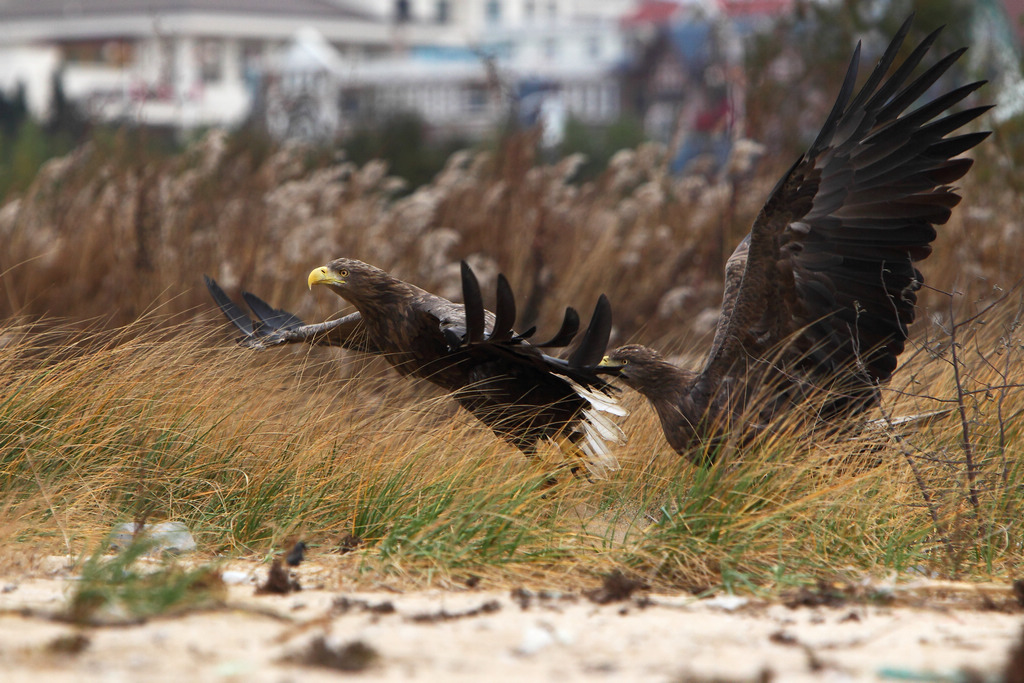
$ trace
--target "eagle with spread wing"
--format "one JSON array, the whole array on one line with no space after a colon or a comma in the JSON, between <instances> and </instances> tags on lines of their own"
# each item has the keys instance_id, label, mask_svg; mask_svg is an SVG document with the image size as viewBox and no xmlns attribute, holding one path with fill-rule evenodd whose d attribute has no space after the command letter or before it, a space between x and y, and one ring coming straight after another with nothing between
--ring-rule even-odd
<instances>
[{"instance_id":1,"label":"eagle with spread wing","mask_svg":"<svg viewBox=\"0 0 1024 683\"><path fill-rule=\"evenodd\" d=\"M727 432L754 436L782 411L799 404L812 407L815 420L837 425L836 419L855 415L879 402L879 386L890 378L904 349L923 277L914 264L929 256L937 225L945 224L961 198L950 184L967 174L973 160L957 156L985 140L989 132L954 133L989 109L983 105L946 113L981 87L982 81L956 87L910 109L967 49L956 50L911 79L941 29L929 34L889 75L913 18L903 24L860 89L854 93L861 52L858 44L833 108L813 143L776 184L746 237L726 262L723 306L710 351L700 370L681 369L642 345L629 345L613 350L602 363L619 368L622 381L645 396L657 412L667 440L676 451L701 461L713 456L711 445Z\"/></svg>"},{"instance_id":2,"label":"eagle with spread wing","mask_svg":"<svg viewBox=\"0 0 1024 683\"><path fill-rule=\"evenodd\" d=\"M610 305L605 295L600 296L590 323L566 359L547 354L548 349L568 348L577 338L581 320L575 310L567 307L560 330L547 342L529 343L535 329L515 333L516 305L510 285L503 275L497 277L496 313L485 310L479 283L471 268L463 261L461 272L464 304L458 304L397 279L380 269L355 259L340 258L310 272L307 285L324 285L356 307L356 312L330 321L308 325L291 313L276 309L248 291L242 295L257 320L250 319L209 276L204 281L221 311L244 335L239 342L254 349L289 343L332 345L383 356L401 375L423 378L451 392L456 401L497 434L529 456L533 454L540 440L553 439L568 455L582 458L590 472L598 475L618 467L609 446L622 442L622 434L612 417L626 415L614 396L618 392L602 375L618 373L617 369L599 365L606 351L612 323Z\"/></svg>"}]
</instances>

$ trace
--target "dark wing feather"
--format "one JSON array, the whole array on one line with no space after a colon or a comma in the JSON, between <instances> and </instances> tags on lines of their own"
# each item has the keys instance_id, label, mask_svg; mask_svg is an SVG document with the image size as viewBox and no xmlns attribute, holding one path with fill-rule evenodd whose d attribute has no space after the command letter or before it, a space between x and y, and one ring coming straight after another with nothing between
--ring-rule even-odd
<instances>
[{"instance_id":1,"label":"dark wing feather","mask_svg":"<svg viewBox=\"0 0 1024 683\"><path fill-rule=\"evenodd\" d=\"M911 23L909 19L895 36L861 89L854 95L859 45L836 102L814 143L776 185L747 237L728 263L726 291L720 323L700 381L713 387L745 353L761 357L770 349L790 339L795 357L810 359L821 372L857 374L867 385L889 378L903 349L922 277L912 263L929 256L936 226L945 223L961 197L949 185L964 176L972 160L952 158L982 142L988 132L946 136L980 116L989 107L975 107L937 118L978 90L982 81L955 88L909 111L964 52L960 49L942 58L912 81L911 76L935 40L937 31L925 38L899 67L891 69Z\"/></svg>"},{"instance_id":2,"label":"dark wing feather","mask_svg":"<svg viewBox=\"0 0 1024 683\"><path fill-rule=\"evenodd\" d=\"M513 292L504 276L499 276L497 287L498 315L484 309L478 281L470 266L462 262L462 283L465 302L461 307L435 295L424 294L418 307L438 319L450 351L471 349L474 356L479 359L490 357L548 373L568 377L585 386L607 389L611 386L598 375L612 373L615 369L598 366L607 348L611 327L611 306L605 294L600 296L590 323L579 344L567 361L541 352L540 348L566 348L573 342L579 327L579 319L574 309L568 307L560 330L554 337L541 345L529 344L523 335L518 335L511 329L516 309Z\"/></svg>"},{"instance_id":3,"label":"dark wing feather","mask_svg":"<svg viewBox=\"0 0 1024 683\"><path fill-rule=\"evenodd\" d=\"M255 332L253 322L226 294L214 279L204 274L204 281L209 292L221 311L230 322L248 338L254 336Z\"/></svg>"},{"instance_id":4,"label":"dark wing feather","mask_svg":"<svg viewBox=\"0 0 1024 683\"><path fill-rule=\"evenodd\" d=\"M244 334L237 343L250 348L264 348L290 343L339 346L353 350L375 353L377 346L366 335L360 314L356 312L338 319L316 324L306 324L296 316L286 311L274 308L255 295L246 292L242 295L258 319L255 323L233 302L213 279L204 275L204 280L212 297L225 317Z\"/></svg>"},{"instance_id":5,"label":"dark wing feather","mask_svg":"<svg viewBox=\"0 0 1024 683\"><path fill-rule=\"evenodd\" d=\"M288 329L304 325L303 321L295 315L283 310L274 308L252 293L243 290L242 295L243 299L263 325L271 329Z\"/></svg>"},{"instance_id":6,"label":"dark wing feather","mask_svg":"<svg viewBox=\"0 0 1024 683\"><path fill-rule=\"evenodd\" d=\"M510 342L514 335L514 326L517 314L514 296L508 281L503 274L499 274L497 280L496 314L490 340L497 342Z\"/></svg>"},{"instance_id":7,"label":"dark wing feather","mask_svg":"<svg viewBox=\"0 0 1024 683\"><path fill-rule=\"evenodd\" d=\"M425 292L418 297L414 308L432 317L445 340L445 354L426 365L424 377L452 391L457 402L515 446L530 455L539 439L561 437L581 445L589 466L598 470L615 466L605 444L621 440L621 432L605 414L624 415L612 397L618 390L602 377L611 369L597 366L604 353L610 326L610 307L605 296L600 301L589 331L572 361L550 356L510 329L515 316L515 303L511 288L503 277L498 279L497 316L484 309L477 279L465 263L462 270L465 303L461 306ZM573 340L579 318L568 311L561 330L552 341L565 345Z\"/></svg>"},{"instance_id":8,"label":"dark wing feather","mask_svg":"<svg viewBox=\"0 0 1024 683\"><path fill-rule=\"evenodd\" d=\"M484 307L478 280L467 262L461 261L461 276L463 293L467 342L472 343L483 341L485 333Z\"/></svg>"},{"instance_id":9,"label":"dark wing feather","mask_svg":"<svg viewBox=\"0 0 1024 683\"><path fill-rule=\"evenodd\" d=\"M571 307L567 307L560 328L553 337L542 343L533 344L538 348L563 348L568 346L572 341L579 330L580 322L579 316L575 309Z\"/></svg>"},{"instance_id":10,"label":"dark wing feather","mask_svg":"<svg viewBox=\"0 0 1024 683\"><path fill-rule=\"evenodd\" d=\"M611 331L611 310L610 303L605 295L601 293L587 329L579 345L569 357L569 366L576 368L594 367L600 363L606 351Z\"/></svg>"}]
</instances>

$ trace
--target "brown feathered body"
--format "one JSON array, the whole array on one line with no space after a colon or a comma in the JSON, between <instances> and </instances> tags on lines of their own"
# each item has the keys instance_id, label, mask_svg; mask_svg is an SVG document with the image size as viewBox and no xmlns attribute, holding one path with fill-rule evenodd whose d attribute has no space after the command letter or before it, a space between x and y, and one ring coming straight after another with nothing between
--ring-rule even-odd
<instances>
[{"instance_id":1,"label":"brown feathered body","mask_svg":"<svg viewBox=\"0 0 1024 683\"><path fill-rule=\"evenodd\" d=\"M446 328L462 333L466 325L464 307L393 277L384 271L354 259L337 259L327 266L332 272L348 272L345 285L327 285L354 306L361 315L367 337L375 348L400 374L422 378L452 393L456 401L497 433L525 452L532 454L536 440L559 436L577 419L586 405L569 384L560 378L553 378L545 368L515 363L490 354L476 354L472 348L451 349L440 330ZM494 323L493 315L487 312L488 330Z\"/></svg>"},{"instance_id":2,"label":"brown feathered body","mask_svg":"<svg viewBox=\"0 0 1024 683\"><path fill-rule=\"evenodd\" d=\"M255 349L286 343L330 344L383 356L401 375L422 378L452 393L455 400L500 436L530 456L541 439L557 440L568 455L582 457L591 472L598 475L617 466L609 446L622 441L621 432L610 416L625 415L613 395L617 390L601 377L613 371L597 366L606 348L611 326L610 305L605 297L600 297L589 327L578 340L579 317L573 309L567 309L561 330L552 339L533 345L526 340L533 332L514 333L515 301L505 277L498 275L497 315L485 309L476 277L464 262L462 272L464 304L457 304L396 278L382 270L358 260L341 258L311 272L307 283L326 286L354 306L358 311L331 321L307 325L290 313L275 309L248 292L242 295L258 319L250 320L209 277L207 286L222 312L244 335L240 342ZM543 349L563 348L576 339L578 344L568 360L550 356Z\"/></svg>"},{"instance_id":3,"label":"brown feathered body","mask_svg":"<svg viewBox=\"0 0 1024 683\"><path fill-rule=\"evenodd\" d=\"M695 455L693 447L729 432L748 437L759 432L782 412L805 406L814 422L835 425L877 403L880 386L889 379L905 346L923 277L915 265L930 254L936 226L946 223L960 198L951 185L970 169L971 159L956 157L984 140L988 132L953 133L989 109L983 106L948 112L983 84L979 81L953 89L921 104L916 103L964 52L960 49L942 58L911 81L910 77L929 49L939 31L931 34L888 74L911 24L908 18L858 92L854 94L860 46L856 50L835 105L813 144L777 183L748 234L727 262L722 310L712 345L702 368L692 371L676 368L653 351L634 344L614 350L605 362L622 367L621 379L651 400L673 449L700 459L708 457L708 447Z\"/></svg>"}]
</instances>

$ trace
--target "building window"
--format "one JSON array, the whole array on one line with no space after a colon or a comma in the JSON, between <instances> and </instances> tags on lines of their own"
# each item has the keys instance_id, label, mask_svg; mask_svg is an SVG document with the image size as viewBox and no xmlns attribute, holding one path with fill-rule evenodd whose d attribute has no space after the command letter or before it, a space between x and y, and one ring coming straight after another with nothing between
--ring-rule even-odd
<instances>
[{"instance_id":1,"label":"building window","mask_svg":"<svg viewBox=\"0 0 1024 683\"><path fill-rule=\"evenodd\" d=\"M501 22L502 16L502 8L500 0L488 0L485 7L485 17L488 24L497 24Z\"/></svg>"},{"instance_id":2,"label":"building window","mask_svg":"<svg viewBox=\"0 0 1024 683\"><path fill-rule=\"evenodd\" d=\"M395 13L394 14L396 23L405 23L411 20L411 12L409 0L396 0L394 5L395 9Z\"/></svg>"},{"instance_id":3,"label":"building window","mask_svg":"<svg viewBox=\"0 0 1024 683\"><path fill-rule=\"evenodd\" d=\"M450 20L450 4L449 0L438 0L436 4L436 23L441 24L447 24Z\"/></svg>"},{"instance_id":4,"label":"building window","mask_svg":"<svg viewBox=\"0 0 1024 683\"><path fill-rule=\"evenodd\" d=\"M588 57L595 59L599 58L601 56L602 48L600 36L588 36L586 40L586 48Z\"/></svg>"},{"instance_id":5,"label":"building window","mask_svg":"<svg viewBox=\"0 0 1024 683\"><path fill-rule=\"evenodd\" d=\"M548 16L552 19L556 18L558 14L557 7L557 2L552 1L548 3Z\"/></svg>"},{"instance_id":6,"label":"building window","mask_svg":"<svg viewBox=\"0 0 1024 683\"><path fill-rule=\"evenodd\" d=\"M345 89L340 92L339 99L339 109L345 117L354 118L359 115L362 107L362 93L357 89Z\"/></svg>"},{"instance_id":7,"label":"building window","mask_svg":"<svg viewBox=\"0 0 1024 683\"><path fill-rule=\"evenodd\" d=\"M475 85L467 88L467 107L470 112L474 113L478 113L482 112L486 109L487 103L488 90L485 86Z\"/></svg>"},{"instance_id":8,"label":"building window","mask_svg":"<svg viewBox=\"0 0 1024 683\"><path fill-rule=\"evenodd\" d=\"M543 45L543 52L546 59L555 59L558 55L559 46L557 39L552 37L544 38Z\"/></svg>"},{"instance_id":9,"label":"building window","mask_svg":"<svg viewBox=\"0 0 1024 683\"><path fill-rule=\"evenodd\" d=\"M159 55L158 59L159 69L159 84L158 89L169 96L169 92L177 78L177 61L175 57L176 52L174 43L169 39L161 39L159 45Z\"/></svg>"},{"instance_id":10,"label":"building window","mask_svg":"<svg viewBox=\"0 0 1024 683\"><path fill-rule=\"evenodd\" d=\"M100 64L108 66L124 67L134 63L134 52L133 45L125 41L110 40L108 41L77 41L65 43L61 46L64 61L76 63Z\"/></svg>"},{"instance_id":11,"label":"building window","mask_svg":"<svg viewBox=\"0 0 1024 683\"><path fill-rule=\"evenodd\" d=\"M523 9L523 13L525 18L528 22L532 22L534 20L536 11L536 4L535 0L525 0Z\"/></svg>"},{"instance_id":12,"label":"building window","mask_svg":"<svg viewBox=\"0 0 1024 683\"><path fill-rule=\"evenodd\" d=\"M197 44L198 58L201 81L207 83L217 82L222 79L223 65L223 45L221 41L215 40L200 40Z\"/></svg>"},{"instance_id":13,"label":"building window","mask_svg":"<svg viewBox=\"0 0 1024 683\"><path fill-rule=\"evenodd\" d=\"M254 40L243 40L241 43L241 48L239 55L240 62L239 67L244 80L251 86L255 86L260 80L263 70L263 45L260 41Z\"/></svg>"}]
</instances>

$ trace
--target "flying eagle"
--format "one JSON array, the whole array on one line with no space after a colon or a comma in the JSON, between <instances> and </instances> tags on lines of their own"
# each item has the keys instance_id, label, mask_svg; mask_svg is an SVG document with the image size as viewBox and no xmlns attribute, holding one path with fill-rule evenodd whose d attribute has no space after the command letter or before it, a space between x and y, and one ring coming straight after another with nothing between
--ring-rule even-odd
<instances>
[{"instance_id":1,"label":"flying eagle","mask_svg":"<svg viewBox=\"0 0 1024 683\"><path fill-rule=\"evenodd\" d=\"M858 43L836 101L816 139L776 184L746 237L727 260L722 310L710 350L700 370L678 368L649 348L634 344L615 349L602 362L621 369L621 381L646 397L657 413L667 440L676 451L700 461L713 456L713 443L728 432L754 436L774 417L798 404L813 406L815 421L835 424L878 403L880 385L890 378L904 349L923 277L914 264L930 255L936 225L945 224L961 198L950 184L965 176L973 161L956 157L986 139L988 132L952 134L990 109L985 105L945 113L981 87L981 81L951 89L908 111L967 49L961 48L944 57L911 81L910 77L942 29L927 36L888 77L913 17L904 23L857 94L853 94L861 51Z\"/></svg>"},{"instance_id":2,"label":"flying eagle","mask_svg":"<svg viewBox=\"0 0 1024 683\"><path fill-rule=\"evenodd\" d=\"M211 278L205 277L206 285L222 312L244 334L240 342L255 349L289 343L334 345L382 356L402 375L423 378L451 392L457 402L504 439L528 455L533 455L539 440L552 439L569 455L581 457L591 472L599 475L618 466L609 446L622 441L622 434L612 417L626 415L615 399L616 390L600 375L617 373L617 369L600 366L611 330L611 307L605 295L600 296L588 327L566 360L549 355L544 350L568 347L575 339L581 323L575 310L567 308L560 330L547 342L530 344L534 328L520 334L513 331L516 315L514 295L505 276L497 276L496 314L485 310L478 280L470 267L463 261L461 270L464 304L458 304L397 279L380 269L357 260L340 258L310 272L307 285L324 285L353 305L357 312L326 322L308 325L289 312L276 309L248 291L242 294L257 320L250 319Z\"/></svg>"}]
</instances>

